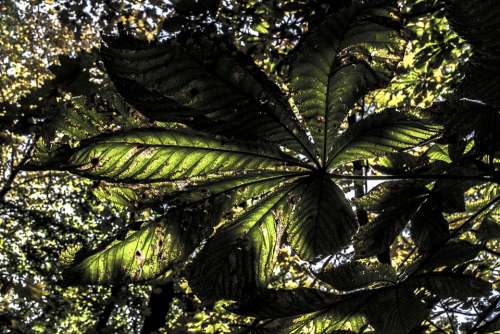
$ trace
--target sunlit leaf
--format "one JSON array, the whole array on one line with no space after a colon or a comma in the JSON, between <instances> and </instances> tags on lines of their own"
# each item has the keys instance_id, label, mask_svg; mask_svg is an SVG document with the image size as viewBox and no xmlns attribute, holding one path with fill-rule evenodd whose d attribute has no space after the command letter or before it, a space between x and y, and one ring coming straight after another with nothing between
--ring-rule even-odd
<instances>
[{"instance_id":1,"label":"sunlit leaf","mask_svg":"<svg viewBox=\"0 0 500 334\"><path fill-rule=\"evenodd\" d=\"M351 161L382 155L389 153L405 150L425 143L437 135L439 127L411 117L390 111L387 111L382 113L371 115L361 121L357 122L344 133L336 140L330 153L328 166L334 166Z\"/></svg>"},{"instance_id":2,"label":"sunlit leaf","mask_svg":"<svg viewBox=\"0 0 500 334\"><path fill-rule=\"evenodd\" d=\"M274 214L286 201L290 185L270 195L247 210L232 222L222 227L206 244L196 258L191 267L190 282L194 290L206 300L231 299L241 299L249 292L265 287L273 271L282 231L282 227L276 221Z\"/></svg>"},{"instance_id":3,"label":"sunlit leaf","mask_svg":"<svg viewBox=\"0 0 500 334\"><path fill-rule=\"evenodd\" d=\"M239 172L255 170L269 170L284 169L286 163L293 164L297 163L294 159L285 155L278 150L268 146L264 147L257 144L231 143L204 135L180 130L137 130L93 138L82 142L80 146L67 153L68 157L62 168L84 176L122 182L157 182L202 177L230 172Z\"/></svg>"}]
</instances>

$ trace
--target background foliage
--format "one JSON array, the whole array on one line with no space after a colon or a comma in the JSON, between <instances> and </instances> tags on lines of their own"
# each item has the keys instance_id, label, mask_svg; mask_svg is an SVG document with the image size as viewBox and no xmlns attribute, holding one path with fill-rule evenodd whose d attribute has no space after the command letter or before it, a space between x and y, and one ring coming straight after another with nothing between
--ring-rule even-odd
<instances>
[{"instance_id":1,"label":"background foliage","mask_svg":"<svg viewBox=\"0 0 500 334\"><path fill-rule=\"evenodd\" d=\"M294 333L488 333L499 331L500 301L498 294L499 261L498 184L499 120L498 45L500 6L493 1L409 0L396 3L397 13L377 12L383 32L366 25L367 33L391 52L369 45L370 55L349 54L349 45L329 45L324 38L344 24L365 21L350 15L351 1L127 1L5 1L0 4L0 157L0 324L6 333L128 333L132 332L273 333L280 331ZM201 85L188 92L193 96L174 95L174 101L148 93L158 90L149 79L130 75L130 64L147 69L149 47L157 41L166 42L176 65L182 68L185 54L206 59L207 67L223 58L220 74L237 82L249 71L265 73L270 80L258 80L259 88L270 93L245 102L255 82L232 91L232 99L207 101L228 113L236 103L243 112L255 102L282 112L291 100L293 112L309 127L300 144L278 130L264 113L250 121L236 116L225 124L197 123L207 100ZM221 157L193 166L186 160L186 170L158 170L143 174L144 167L117 162L111 157L126 154L128 139L213 147L231 147L226 159L237 159L236 151L274 158L238 160L237 167L248 169L249 173L195 184L216 193L245 182L262 182L263 186L232 194L238 199L254 198L268 188L289 192L300 202L296 212L274 193L262 202L241 200L230 212L224 200L205 201L205 194L194 191L176 196L193 184L162 182L188 176L203 176ZM324 65L319 50L338 51L343 65L332 81L334 94L343 98L342 103L316 102L318 75L309 81L304 77ZM252 258L234 259L226 247L245 248L249 240L260 240L256 258L269 249L268 240L281 235L274 220L290 226L283 247L272 250L277 262L273 269ZM300 160L316 149L316 163L338 163L334 181L323 177L298 186L292 183L306 176L295 174L285 182L284 173L306 173L292 169L307 164ZM207 275L225 274L245 278L254 263L270 290L255 294L239 281L205 289ZM263 138L303 153L279 168L273 159L282 159L282 152L223 139L237 137L248 140ZM239 223L210 239L186 271L178 270L178 257L188 258L216 224L235 218ZM145 138L140 132L127 132L125 139L108 139L102 133L153 128L168 129ZM184 134L176 121L201 130L223 133L211 142L201 135ZM347 230L321 244L321 237L340 232L327 224L340 211ZM383 145L405 149L438 133L438 137L408 152L372 157L388 150ZM97 153L111 156L100 170L88 173ZM405 127L428 133L408 142L400 139ZM355 203L357 224L349 227L350 204L341 199L345 193ZM193 211L171 208L177 202L202 203ZM129 50L143 52L142 58L119 63ZM249 227L263 207L277 209L259 215L260 228ZM383 132L374 132L378 125L394 124ZM319 145L315 148L307 145L310 134ZM361 60L369 65L360 69L351 63ZM360 313L351 300L363 300ZM194 69L192 80L197 80L203 69ZM325 120L324 105L335 117ZM390 36L396 23L402 35ZM180 82L190 74L182 73L173 81ZM243 265L235 275L234 260ZM328 77L320 89L330 89ZM345 298L332 297L331 292L345 294ZM331 148L334 155L330 162L326 155ZM221 297L243 301L237 305ZM355 95L344 87L357 87ZM145 184L154 177L161 183ZM115 179L135 182L114 184ZM115 140L114 151L105 150ZM315 230L318 220L325 230ZM163 108L178 112L166 115Z\"/></svg>"}]
</instances>

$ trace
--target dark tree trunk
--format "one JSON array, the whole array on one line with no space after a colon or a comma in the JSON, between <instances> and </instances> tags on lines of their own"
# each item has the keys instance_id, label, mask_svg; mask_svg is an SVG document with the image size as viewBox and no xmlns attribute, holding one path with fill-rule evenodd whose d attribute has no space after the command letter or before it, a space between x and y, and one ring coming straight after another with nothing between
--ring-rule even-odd
<instances>
[{"instance_id":1,"label":"dark tree trunk","mask_svg":"<svg viewBox=\"0 0 500 334\"><path fill-rule=\"evenodd\" d=\"M146 334L153 333L165 325L166 321L166 316L170 308L171 303L175 295L173 282L170 282L163 285L155 286L152 291L149 299L148 306L150 313L145 318L141 334Z\"/></svg>"}]
</instances>

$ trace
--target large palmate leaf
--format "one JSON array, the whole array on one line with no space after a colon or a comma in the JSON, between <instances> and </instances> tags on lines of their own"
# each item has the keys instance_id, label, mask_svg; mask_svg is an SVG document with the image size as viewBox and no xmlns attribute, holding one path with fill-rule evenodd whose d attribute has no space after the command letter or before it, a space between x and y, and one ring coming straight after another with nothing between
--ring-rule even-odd
<instances>
[{"instance_id":1,"label":"large palmate leaf","mask_svg":"<svg viewBox=\"0 0 500 334\"><path fill-rule=\"evenodd\" d=\"M366 265L357 261L353 261L335 267L333 266L328 266L316 276L338 290L347 291L370 287L371 286L381 286L389 284L395 284L397 280L396 273L389 264Z\"/></svg>"},{"instance_id":2,"label":"large palmate leaf","mask_svg":"<svg viewBox=\"0 0 500 334\"><path fill-rule=\"evenodd\" d=\"M258 68L249 57L241 53L225 39L210 38L208 34L191 36L189 41L172 40L165 43L152 45L124 37L108 40L108 47L102 48L102 55L108 71L115 84L125 99L148 117L154 120L181 122L199 130L222 135L231 138L264 140L287 147L306 155L312 156L312 145L293 113L286 99L278 88Z\"/></svg>"},{"instance_id":3,"label":"large palmate leaf","mask_svg":"<svg viewBox=\"0 0 500 334\"><path fill-rule=\"evenodd\" d=\"M287 240L295 251L304 259L312 260L321 255L333 254L349 243L358 226L356 218L350 204L339 187L326 176L322 174L303 179L300 185L294 193L297 201L292 218L287 227Z\"/></svg>"},{"instance_id":4,"label":"large palmate leaf","mask_svg":"<svg viewBox=\"0 0 500 334\"><path fill-rule=\"evenodd\" d=\"M377 114L373 114L362 120L356 123L352 126L336 140L329 156L328 166L333 166L352 161L364 158L368 158L393 152L402 151L417 146L421 145L437 135L439 127L415 118L392 111L388 111Z\"/></svg>"},{"instance_id":5,"label":"large palmate leaf","mask_svg":"<svg viewBox=\"0 0 500 334\"><path fill-rule=\"evenodd\" d=\"M291 68L292 85L299 111L311 132L322 160L327 161L327 155L333 144L333 139L338 132L345 117L354 104L370 90L382 87L388 83L394 75L394 71L404 52L404 42L399 31L400 27L398 12L395 1L376 1L369 4L361 5L357 2L353 5L328 18L304 38L297 48L297 56Z\"/></svg>"},{"instance_id":6,"label":"large palmate leaf","mask_svg":"<svg viewBox=\"0 0 500 334\"><path fill-rule=\"evenodd\" d=\"M84 176L123 182L140 182L144 183L204 177L231 172L234 173L255 170L284 170L286 163L293 164L302 164L269 146L264 147L256 143L252 144L228 142L197 133L179 130L149 129L151 130L136 130L92 138L82 142L80 146L65 153L67 160L58 167Z\"/></svg>"},{"instance_id":7,"label":"large palmate leaf","mask_svg":"<svg viewBox=\"0 0 500 334\"><path fill-rule=\"evenodd\" d=\"M273 271L282 231L282 227L276 220L274 215L276 211L282 207L286 201L288 193L294 188L290 185L281 188L256 204L241 215L234 221L224 226L211 238L207 242L194 261L191 267L190 282L194 290L202 296L205 300L234 299L240 300L253 291L265 287Z\"/></svg>"},{"instance_id":8,"label":"large palmate leaf","mask_svg":"<svg viewBox=\"0 0 500 334\"><path fill-rule=\"evenodd\" d=\"M452 0L447 2L447 17L455 31L470 43L472 47L473 55L470 60L462 83L461 83L459 95L473 99L479 100L497 107L500 106L500 71L498 65L500 58L500 44L498 37L500 34L500 9L496 0L478 0L468 1Z\"/></svg>"}]
</instances>

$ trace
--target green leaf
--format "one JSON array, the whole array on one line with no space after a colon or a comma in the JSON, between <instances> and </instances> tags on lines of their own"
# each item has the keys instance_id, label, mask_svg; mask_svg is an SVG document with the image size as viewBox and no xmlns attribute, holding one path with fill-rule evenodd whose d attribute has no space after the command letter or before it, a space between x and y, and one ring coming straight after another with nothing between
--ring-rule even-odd
<instances>
[{"instance_id":1,"label":"green leaf","mask_svg":"<svg viewBox=\"0 0 500 334\"><path fill-rule=\"evenodd\" d=\"M192 34L188 40L173 39L164 43L148 44L123 36L117 39L108 39L108 46L102 49L102 55L109 74L123 97L146 116L154 120L180 122L198 130L244 140L261 140L284 146L303 154L312 156L313 149L305 131L296 118L287 100L276 85L256 66L251 58L239 51L229 42L222 38L211 38L209 33L203 34Z\"/></svg>"},{"instance_id":2,"label":"green leaf","mask_svg":"<svg viewBox=\"0 0 500 334\"><path fill-rule=\"evenodd\" d=\"M351 161L383 155L389 153L406 150L416 146L422 145L438 134L439 127L415 118L392 111L387 111L377 114L373 114L362 120L356 123L352 126L336 140L329 157L328 166L334 166Z\"/></svg>"},{"instance_id":3,"label":"green leaf","mask_svg":"<svg viewBox=\"0 0 500 334\"><path fill-rule=\"evenodd\" d=\"M394 7L382 7L378 4L366 5L355 4L329 17L302 40L295 53L296 58L291 68L291 83L300 113L311 132L322 160L327 162L327 154L332 147L334 138L337 134L345 117L354 104L369 91L386 85L391 79L398 63L402 59L405 44L401 36L398 10Z\"/></svg>"},{"instance_id":4,"label":"green leaf","mask_svg":"<svg viewBox=\"0 0 500 334\"><path fill-rule=\"evenodd\" d=\"M220 299L230 299L241 300L250 292L265 287L273 270L283 228L275 220L274 213L282 207L290 190L290 185L276 191L259 202L245 212L234 221L222 227L213 237L209 239L192 264L189 276L190 284L195 292L201 296L203 300L214 301Z\"/></svg>"},{"instance_id":5,"label":"green leaf","mask_svg":"<svg viewBox=\"0 0 500 334\"><path fill-rule=\"evenodd\" d=\"M287 226L287 239L291 246L303 259L312 260L321 255L333 254L345 246L349 243L358 226L355 216L350 204L346 199L341 189L327 177L322 175L318 175L304 179L299 187L293 194L298 201L294 209L293 218Z\"/></svg>"},{"instance_id":6,"label":"green leaf","mask_svg":"<svg viewBox=\"0 0 500 334\"><path fill-rule=\"evenodd\" d=\"M335 267L331 266L328 266L322 271L317 274L318 278L329 284L335 289L343 291L347 291L370 287L373 285L379 286L381 285L394 284L397 280L396 274L390 265L384 264L378 264L366 265L358 261L353 261Z\"/></svg>"},{"instance_id":7,"label":"green leaf","mask_svg":"<svg viewBox=\"0 0 500 334\"><path fill-rule=\"evenodd\" d=\"M175 221L170 221L163 223L151 223L137 231L130 232L124 240L114 240L96 253L87 257L82 261L74 265L65 272L66 281L71 284L96 284L142 282L151 280L172 269L188 256L194 247Z\"/></svg>"},{"instance_id":8,"label":"green leaf","mask_svg":"<svg viewBox=\"0 0 500 334\"><path fill-rule=\"evenodd\" d=\"M470 297L482 297L487 296L490 292L492 287L490 283L478 278L466 275L446 272L433 272L413 277L409 283L411 285L418 287L424 287L434 294L441 298L446 298L451 297L464 300Z\"/></svg>"},{"instance_id":9,"label":"green leaf","mask_svg":"<svg viewBox=\"0 0 500 334\"><path fill-rule=\"evenodd\" d=\"M136 202L139 198L137 192L133 189L128 187L122 186L118 186L105 183L106 184L100 184L97 188L93 190L93 194L102 201L106 201L111 202L117 206L121 208L129 206L131 203Z\"/></svg>"},{"instance_id":10,"label":"green leaf","mask_svg":"<svg viewBox=\"0 0 500 334\"><path fill-rule=\"evenodd\" d=\"M361 314L351 315L344 315L334 312L326 310L302 316L294 320L285 333L290 334L350 334L357 333L367 326L367 321Z\"/></svg>"},{"instance_id":11,"label":"green leaf","mask_svg":"<svg viewBox=\"0 0 500 334\"><path fill-rule=\"evenodd\" d=\"M448 153L448 149L445 145L435 144L434 144L427 150L425 154L429 159L434 160L442 161L446 163L451 163L452 161Z\"/></svg>"},{"instance_id":12,"label":"green leaf","mask_svg":"<svg viewBox=\"0 0 500 334\"><path fill-rule=\"evenodd\" d=\"M214 178L207 181L202 180L177 191L167 195L167 198L162 199L163 202L170 202L174 205L179 204L187 204L202 201L209 198L213 198L223 196L230 198L234 205L239 204L249 199L252 199L270 191L286 182L290 182L303 175L302 173L262 171L256 172L249 172L243 175L225 176Z\"/></svg>"},{"instance_id":13,"label":"green leaf","mask_svg":"<svg viewBox=\"0 0 500 334\"><path fill-rule=\"evenodd\" d=\"M449 224L434 202L430 200L424 202L412 219L410 230L411 236L416 245L423 251L429 251L444 244L449 238Z\"/></svg>"},{"instance_id":14,"label":"green leaf","mask_svg":"<svg viewBox=\"0 0 500 334\"><path fill-rule=\"evenodd\" d=\"M396 153L391 153L385 156L379 158L375 161L375 165L372 166L374 169L384 174L401 175L407 174L413 172L418 165L418 158L408 153L404 152L400 152Z\"/></svg>"},{"instance_id":15,"label":"green leaf","mask_svg":"<svg viewBox=\"0 0 500 334\"><path fill-rule=\"evenodd\" d=\"M229 172L233 173L256 170L284 170L286 163L293 164L297 163L294 159L269 146L264 147L256 143L252 144L230 142L197 133L180 130L169 130L151 129L149 130L136 130L88 139L70 153L70 156L62 168L83 176L114 181L133 183L138 182L142 183L168 181L210 176Z\"/></svg>"}]
</instances>

